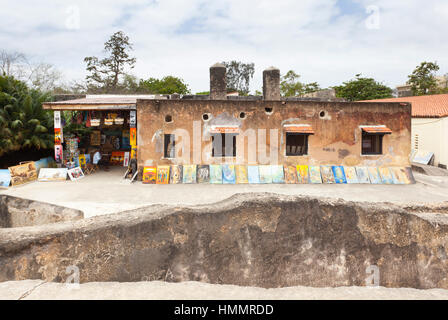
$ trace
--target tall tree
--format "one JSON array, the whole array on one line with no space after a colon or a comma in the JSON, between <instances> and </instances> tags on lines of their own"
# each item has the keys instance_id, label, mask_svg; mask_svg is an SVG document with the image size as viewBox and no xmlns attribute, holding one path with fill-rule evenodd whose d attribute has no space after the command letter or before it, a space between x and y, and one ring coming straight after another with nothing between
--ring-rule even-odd
<instances>
[{"instance_id":1,"label":"tall tree","mask_svg":"<svg viewBox=\"0 0 448 320\"><path fill-rule=\"evenodd\" d=\"M232 60L234 61L224 62L222 63L226 66L227 72L227 91L238 91L242 95L248 95L249 91L250 80L252 79L255 71L254 67L254 63L245 63Z\"/></svg>"},{"instance_id":2,"label":"tall tree","mask_svg":"<svg viewBox=\"0 0 448 320\"><path fill-rule=\"evenodd\" d=\"M335 90L337 97L345 99L349 101L372 100L376 99L389 98L393 97L393 89L377 81L372 78L361 77L361 74L357 74L354 79L343 83L342 85L333 87Z\"/></svg>"},{"instance_id":3,"label":"tall tree","mask_svg":"<svg viewBox=\"0 0 448 320\"><path fill-rule=\"evenodd\" d=\"M114 33L104 45L104 51L109 55L101 60L97 56L85 57L84 61L87 65L86 69L89 73L86 78L90 91L115 92L119 89L119 82L126 74L127 69L133 69L137 58L131 57L129 53L133 48L128 36L121 31L119 31Z\"/></svg>"},{"instance_id":4,"label":"tall tree","mask_svg":"<svg viewBox=\"0 0 448 320\"><path fill-rule=\"evenodd\" d=\"M185 82L180 78L172 76L166 76L160 79L150 78L146 80L140 80L138 91L141 92L145 92L153 94L171 94L175 93L182 94L189 94L190 90Z\"/></svg>"},{"instance_id":5,"label":"tall tree","mask_svg":"<svg viewBox=\"0 0 448 320\"><path fill-rule=\"evenodd\" d=\"M281 94L286 97L303 96L304 94L314 92L320 90L319 84L315 82L306 84L299 81L300 76L292 70L290 70L281 78L280 88Z\"/></svg>"},{"instance_id":6,"label":"tall tree","mask_svg":"<svg viewBox=\"0 0 448 320\"><path fill-rule=\"evenodd\" d=\"M407 83L411 85L412 91L414 95L424 95L428 94L437 93L438 86L435 74L440 68L437 62L423 62L415 68L412 74L408 76L409 79Z\"/></svg>"}]
</instances>

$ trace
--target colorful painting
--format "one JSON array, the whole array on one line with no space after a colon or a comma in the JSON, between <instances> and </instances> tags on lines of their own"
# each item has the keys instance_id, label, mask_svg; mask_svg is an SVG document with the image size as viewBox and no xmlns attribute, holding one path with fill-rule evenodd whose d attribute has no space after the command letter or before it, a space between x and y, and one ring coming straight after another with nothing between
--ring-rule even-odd
<instances>
[{"instance_id":1,"label":"colorful painting","mask_svg":"<svg viewBox=\"0 0 448 320\"><path fill-rule=\"evenodd\" d=\"M80 167L76 167L72 169L68 169L67 173L71 181L75 181L84 178L84 174L81 168Z\"/></svg>"},{"instance_id":2,"label":"colorful painting","mask_svg":"<svg viewBox=\"0 0 448 320\"><path fill-rule=\"evenodd\" d=\"M11 181L11 177L10 172L8 169L0 169L0 187L9 187Z\"/></svg>"},{"instance_id":3,"label":"colorful painting","mask_svg":"<svg viewBox=\"0 0 448 320\"><path fill-rule=\"evenodd\" d=\"M59 111L54 111L54 128L61 128L61 112Z\"/></svg>"},{"instance_id":4,"label":"colorful painting","mask_svg":"<svg viewBox=\"0 0 448 320\"><path fill-rule=\"evenodd\" d=\"M181 184L182 182L182 166L178 165L172 165L170 169L170 184Z\"/></svg>"},{"instance_id":5,"label":"colorful painting","mask_svg":"<svg viewBox=\"0 0 448 320\"><path fill-rule=\"evenodd\" d=\"M248 180L250 184L258 184L260 183L259 172L259 166L255 165L250 165L247 167L248 173Z\"/></svg>"},{"instance_id":6,"label":"colorful painting","mask_svg":"<svg viewBox=\"0 0 448 320\"><path fill-rule=\"evenodd\" d=\"M79 166L83 169L85 168L86 164L86 158L84 154L80 154L78 157L79 162Z\"/></svg>"},{"instance_id":7,"label":"colorful painting","mask_svg":"<svg viewBox=\"0 0 448 320\"><path fill-rule=\"evenodd\" d=\"M197 168L197 183L209 183L210 179L210 170L209 165L198 165Z\"/></svg>"},{"instance_id":8,"label":"colorful painting","mask_svg":"<svg viewBox=\"0 0 448 320\"><path fill-rule=\"evenodd\" d=\"M55 128L54 131L54 144L56 145L60 145L62 141L61 140L61 129L59 128Z\"/></svg>"},{"instance_id":9,"label":"colorful painting","mask_svg":"<svg viewBox=\"0 0 448 320\"><path fill-rule=\"evenodd\" d=\"M123 167L128 167L130 159L130 152L125 152L124 154Z\"/></svg>"},{"instance_id":10,"label":"colorful painting","mask_svg":"<svg viewBox=\"0 0 448 320\"><path fill-rule=\"evenodd\" d=\"M382 181L377 167L368 167L368 171L371 184L382 184Z\"/></svg>"},{"instance_id":11,"label":"colorful painting","mask_svg":"<svg viewBox=\"0 0 448 320\"><path fill-rule=\"evenodd\" d=\"M309 179L310 183L315 184L322 184L322 181L320 167L318 166L310 166L308 167L309 171Z\"/></svg>"},{"instance_id":12,"label":"colorful painting","mask_svg":"<svg viewBox=\"0 0 448 320\"><path fill-rule=\"evenodd\" d=\"M308 184L310 180L309 173L309 167L306 165L297 165L296 168L298 183L301 184ZM320 175L320 170L319 173L319 180L321 180ZM320 181L319 183L321 183Z\"/></svg>"},{"instance_id":13,"label":"colorful painting","mask_svg":"<svg viewBox=\"0 0 448 320\"><path fill-rule=\"evenodd\" d=\"M221 184L223 183L223 179L222 166L220 165L210 165L210 183L215 184Z\"/></svg>"},{"instance_id":14,"label":"colorful painting","mask_svg":"<svg viewBox=\"0 0 448 320\"><path fill-rule=\"evenodd\" d=\"M156 184L168 184L169 182L170 170L170 166L166 165L168 166L157 166L157 173Z\"/></svg>"},{"instance_id":15,"label":"colorful painting","mask_svg":"<svg viewBox=\"0 0 448 320\"><path fill-rule=\"evenodd\" d=\"M379 170L380 176L383 184L393 184L394 182L394 180L392 174L389 169L390 168L384 167L380 167Z\"/></svg>"},{"instance_id":16,"label":"colorful painting","mask_svg":"<svg viewBox=\"0 0 448 320\"><path fill-rule=\"evenodd\" d=\"M137 144L136 136L137 132L136 133L136 128L130 128L130 145L132 146L136 146Z\"/></svg>"},{"instance_id":17,"label":"colorful painting","mask_svg":"<svg viewBox=\"0 0 448 320\"><path fill-rule=\"evenodd\" d=\"M272 183L272 179L271 166L269 165L260 165L259 168L259 175L260 183L264 184L268 184Z\"/></svg>"},{"instance_id":18,"label":"colorful painting","mask_svg":"<svg viewBox=\"0 0 448 320\"><path fill-rule=\"evenodd\" d=\"M285 183L284 176L283 166L281 165L272 165L271 167L272 183L279 184Z\"/></svg>"},{"instance_id":19,"label":"colorful painting","mask_svg":"<svg viewBox=\"0 0 448 320\"><path fill-rule=\"evenodd\" d=\"M296 184L298 183L297 174L297 170L295 166L289 166L285 165L284 167L285 183L290 184Z\"/></svg>"},{"instance_id":20,"label":"colorful painting","mask_svg":"<svg viewBox=\"0 0 448 320\"><path fill-rule=\"evenodd\" d=\"M143 169L142 179L142 183L145 184L156 184L157 178L157 168L154 166L145 166Z\"/></svg>"},{"instance_id":21,"label":"colorful painting","mask_svg":"<svg viewBox=\"0 0 448 320\"><path fill-rule=\"evenodd\" d=\"M369 172L368 171L367 167L355 167L358 180L358 183L363 184L370 184Z\"/></svg>"},{"instance_id":22,"label":"colorful painting","mask_svg":"<svg viewBox=\"0 0 448 320\"><path fill-rule=\"evenodd\" d=\"M391 173L393 181L393 184L403 184L403 183L399 178L399 168L397 167L389 167L389 170Z\"/></svg>"},{"instance_id":23,"label":"colorful painting","mask_svg":"<svg viewBox=\"0 0 448 320\"><path fill-rule=\"evenodd\" d=\"M359 183L355 167L345 167L344 165L344 171L346 178L346 180L348 184L355 184Z\"/></svg>"},{"instance_id":24,"label":"colorful painting","mask_svg":"<svg viewBox=\"0 0 448 320\"><path fill-rule=\"evenodd\" d=\"M346 184L347 182L345 172L343 167L341 166L332 166L333 175L334 177L335 183L340 184Z\"/></svg>"},{"instance_id":25,"label":"colorful painting","mask_svg":"<svg viewBox=\"0 0 448 320\"><path fill-rule=\"evenodd\" d=\"M412 168L410 167L406 167L405 170L406 175L410 184L415 184L416 182L416 181L414 177L412 172Z\"/></svg>"},{"instance_id":26,"label":"colorful painting","mask_svg":"<svg viewBox=\"0 0 448 320\"><path fill-rule=\"evenodd\" d=\"M36 169L38 176L41 168L47 168L49 165L49 159L47 158L43 158L35 162Z\"/></svg>"},{"instance_id":27,"label":"colorful painting","mask_svg":"<svg viewBox=\"0 0 448 320\"><path fill-rule=\"evenodd\" d=\"M11 167L8 168L11 178L11 182L12 186L20 185L26 183L31 182L37 180L37 172L36 167L34 162L28 162L23 164Z\"/></svg>"},{"instance_id":28,"label":"colorful painting","mask_svg":"<svg viewBox=\"0 0 448 320\"><path fill-rule=\"evenodd\" d=\"M417 150L412 160L412 162L423 164L429 164L435 153L422 150Z\"/></svg>"},{"instance_id":29,"label":"colorful painting","mask_svg":"<svg viewBox=\"0 0 448 320\"><path fill-rule=\"evenodd\" d=\"M406 173L406 168L402 167L393 167L395 168L390 168L392 172L394 178L394 182L398 184L411 184L411 181Z\"/></svg>"},{"instance_id":30,"label":"colorful painting","mask_svg":"<svg viewBox=\"0 0 448 320\"><path fill-rule=\"evenodd\" d=\"M93 146L99 146L101 143L101 131L97 130L94 130L90 135L90 144Z\"/></svg>"},{"instance_id":31,"label":"colorful painting","mask_svg":"<svg viewBox=\"0 0 448 320\"><path fill-rule=\"evenodd\" d=\"M327 184L331 184L335 183L335 178L333 174L332 166L321 166L321 175L323 183Z\"/></svg>"},{"instance_id":32,"label":"colorful painting","mask_svg":"<svg viewBox=\"0 0 448 320\"><path fill-rule=\"evenodd\" d=\"M247 166L243 165L237 165L235 166L236 178L236 183L239 184L247 184L248 182L248 175Z\"/></svg>"},{"instance_id":33,"label":"colorful painting","mask_svg":"<svg viewBox=\"0 0 448 320\"><path fill-rule=\"evenodd\" d=\"M186 184L192 184L196 183L196 179L197 173L196 175L197 166L195 165L184 165L183 168L183 183Z\"/></svg>"},{"instance_id":34,"label":"colorful painting","mask_svg":"<svg viewBox=\"0 0 448 320\"><path fill-rule=\"evenodd\" d=\"M235 166L236 165L224 164L222 166L223 180L223 184L234 184L236 183Z\"/></svg>"},{"instance_id":35,"label":"colorful painting","mask_svg":"<svg viewBox=\"0 0 448 320\"><path fill-rule=\"evenodd\" d=\"M54 146L55 150L55 160L57 163L61 163L63 160L63 149L62 145L56 145Z\"/></svg>"},{"instance_id":36,"label":"colorful painting","mask_svg":"<svg viewBox=\"0 0 448 320\"><path fill-rule=\"evenodd\" d=\"M66 181L68 172L68 168L43 168L39 170L38 181L44 181L42 182L53 181Z\"/></svg>"}]
</instances>

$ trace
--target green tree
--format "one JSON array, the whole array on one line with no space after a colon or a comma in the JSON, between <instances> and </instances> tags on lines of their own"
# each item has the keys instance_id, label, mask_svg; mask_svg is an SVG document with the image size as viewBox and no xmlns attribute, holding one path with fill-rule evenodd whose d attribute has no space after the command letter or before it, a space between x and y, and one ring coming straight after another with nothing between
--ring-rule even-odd
<instances>
[{"instance_id":1,"label":"green tree","mask_svg":"<svg viewBox=\"0 0 448 320\"><path fill-rule=\"evenodd\" d=\"M300 76L292 70L290 70L281 78L280 88L281 94L286 97L303 96L304 94L314 92L320 90L319 84L315 82L306 84L299 81Z\"/></svg>"},{"instance_id":2,"label":"green tree","mask_svg":"<svg viewBox=\"0 0 448 320\"><path fill-rule=\"evenodd\" d=\"M150 78L146 80L141 80L138 87L138 91L147 93L156 94L171 94L175 93L182 94L189 94L190 90L187 84L180 78L172 76L166 76L161 79L154 78Z\"/></svg>"},{"instance_id":3,"label":"green tree","mask_svg":"<svg viewBox=\"0 0 448 320\"><path fill-rule=\"evenodd\" d=\"M85 57L84 61L87 65L86 70L89 73L86 78L90 92L116 92L120 90L120 81L126 74L126 69L133 69L136 62L136 58L130 56L129 51L133 49L128 37L121 31L119 31L114 33L104 45L104 51L109 55L102 59L94 56Z\"/></svg>"},{"instance_id":4,"label":"green tree","mask_svg":"<svg viewBox=\"0 0 448 320\"><path fill-rule=\"evenodd\" d=\"M349 101L372 100L376 99L389 98L393 97L393 90L385 85L377 81L372 78L367 78L361 77L361 74L357 74L354 79L343 83L342 85L333 87L336 93L336 97L343 98Z\"/></svg>"},{"instance_id":5,"label":"green tree","mask_svg":"<svg viewBox=\"0 0 448 320\"><path fill-rule=\"evenodd\" d=\"M53 126L53 117L51 113L42 108L42 103L51 100L50 94L34 89L29 89L25 83L8 76L0 76L0 155L27 148L42 149L48 149L53 147L54 141L54 134L51 129Z\"/></svg>"},{"instance_id":6,"label":"green tree","mask_svg":"<svg viewBox=\"0 0 448 320\"><path fill-rule=\"evenodd\" d=\"M411 86L413 95L423 95L437 93L438 86L435 74L440 68L436 62L423 62L418 66L416 67L412 74L408 76L409 79L407 83Z\"/></svg>"},{"instance_id":7,"label":"green tree","mask_svg":"<svg viewBox=\"0 0 448 320\"><path fill-rule=\"evenodd\" d=\"M255 71L254 67L254 63L245 63L233 60L234 61L224 62L223 63L226 67L227 92L235 91L238 91L240 95L246 96L249 92L250 81L253 77Z\"/></svg>"}]
</instances>

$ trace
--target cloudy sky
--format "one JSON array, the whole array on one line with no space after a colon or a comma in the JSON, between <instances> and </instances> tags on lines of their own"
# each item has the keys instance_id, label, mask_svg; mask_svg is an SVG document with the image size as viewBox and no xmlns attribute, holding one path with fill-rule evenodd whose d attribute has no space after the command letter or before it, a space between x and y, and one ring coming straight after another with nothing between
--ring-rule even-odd
<instances>
[{"instance_id":1,"label":"cloudy sky","mask_svg":"<svg viewBox=\"0 0 448 320\"><path fill-rule=\"evenodd\" d=\"M66 79L84 79L85 73L84 56L102 55L103 44L114 31L123 30L130 38L134 45L137 64L133 72L136 76L145 78L172 75L182 77L190 86L192 93L209 89L208 67L218 61L236 60L255 63L256 72L251 85L252 91L262 88L261 76L262 70L272 65L278 67L284 73L291 69L302 75L303 82L319 82L322 87L336 85L351 78L358 72L393 86L404 83L416 65L423 61L437 61L441 67L440 74L448 73L448 43L445 38L448 27L448 0L227 0L155 0L151 1L137 0L92 0L62 1L0 0L0 49L23 52L35 61L52 63L64 73Z\"/></svg>"}]
</instances>

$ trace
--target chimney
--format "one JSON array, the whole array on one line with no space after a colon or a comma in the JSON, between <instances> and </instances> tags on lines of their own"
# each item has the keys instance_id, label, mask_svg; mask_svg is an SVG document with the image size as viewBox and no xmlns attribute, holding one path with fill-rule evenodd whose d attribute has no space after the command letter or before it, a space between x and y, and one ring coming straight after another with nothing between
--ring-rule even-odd
<instances>
[{"instance_id":1,"label":"chimney","mask_svg":"<svg viewBox=\"0 0 448 320\"><path fill-rule=\"evenodd\" d=\"M220 63L217 63L210 67L210 100L226 100L227 98L226 72L226 66Z\"/></svg>"},{"instance_id":2,"label":"chimney","mask_svg":"<svg viewBox=\"0 0 448 320\"><path fill-rule=\"evenodd\" d=\"M263 94L264 100L271 101L275 100L278 101L280 100L280 70L274 67L271 67L263 71Z\"/></svg>"}]
</instances>

